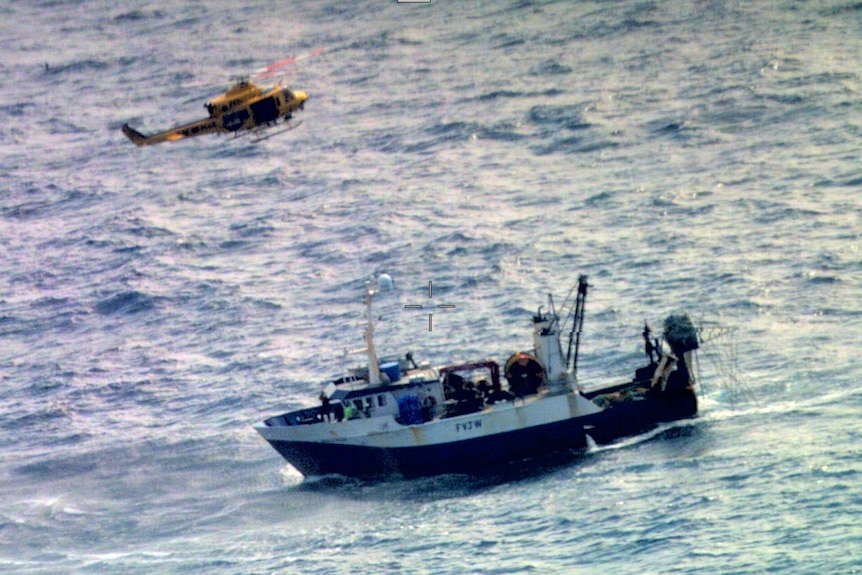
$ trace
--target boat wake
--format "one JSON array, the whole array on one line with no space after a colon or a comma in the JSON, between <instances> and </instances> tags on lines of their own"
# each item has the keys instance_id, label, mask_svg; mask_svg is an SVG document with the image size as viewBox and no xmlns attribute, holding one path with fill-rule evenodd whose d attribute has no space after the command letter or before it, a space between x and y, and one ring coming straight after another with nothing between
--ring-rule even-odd
<instances>
[{"instance_id":1,"label":"boat wake","mask_svg":"<svg viewBox=\"0 0 862 575\"><path fill-rule=\"evenodd\" d=\"M596 454L630 448L650 441L654 439L663 439L689 435L696 430L700 418L681 421L677 421L659 424L656 428L641 434L620 439L612 443L603 445L598 445L588 434L587 437L588 444L586 454Z\"/></svg>"}]
</instances>

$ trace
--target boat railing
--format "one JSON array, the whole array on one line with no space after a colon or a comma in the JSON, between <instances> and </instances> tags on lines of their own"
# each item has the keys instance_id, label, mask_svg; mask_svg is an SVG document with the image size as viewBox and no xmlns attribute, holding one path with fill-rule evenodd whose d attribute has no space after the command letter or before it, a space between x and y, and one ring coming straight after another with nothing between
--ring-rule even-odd
<instances>
[{"instance_id":1,"label":"boat railing","mask_svg":"<svg viewBox=\"0 0 862 575\"><path fill-rule=\"evenodd\" d=\"M268 418L264 422L268 427L306 425L316 423L321 421L319 407L312 407Z\"/></svg>"}]
</instances>

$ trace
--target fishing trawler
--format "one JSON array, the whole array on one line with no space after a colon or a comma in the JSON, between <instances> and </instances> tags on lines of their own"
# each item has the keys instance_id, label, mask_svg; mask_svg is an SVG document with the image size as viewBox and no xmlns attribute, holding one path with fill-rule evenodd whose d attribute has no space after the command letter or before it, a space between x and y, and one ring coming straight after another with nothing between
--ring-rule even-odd
<instances>
[{"instance_id":1,"label":"fishing trawler","mask_svg":"<svg viewBox=\"0 0 862 575\"><path fill-rule=\"evenodd\" d=\"M400 357L378 359L373 339L374 320L371 309L374 296L393 284L385 274L365 285L367 364L325 383L316 406L273 416L253 426L289 463L305 476L336 474L352 477L411 476L484 472L511 462L557 453L586 449L589 438L600 445L653 429L659 424L692 417L698 412L692 367L693 355L699 346L697 332L687 314L672 315L665 319L662 337L654 337L646 324L643 333L647 361L626 382L585 390L577 383L576 372L588 286L586 275L579 277L575 299L557 311L551 295L547 310L541 306L533 318L533 348L513 354L502 367L492 359L433 368L416 362L410 352ZM561 335L570 334L564 354Z\"/></svg>"}]
</instances>

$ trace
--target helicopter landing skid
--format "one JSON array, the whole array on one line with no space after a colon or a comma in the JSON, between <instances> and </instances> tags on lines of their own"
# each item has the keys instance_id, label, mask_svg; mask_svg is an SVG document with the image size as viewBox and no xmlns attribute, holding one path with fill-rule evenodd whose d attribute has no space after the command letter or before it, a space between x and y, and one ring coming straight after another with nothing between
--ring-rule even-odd
<instances>
[{"instance_id":1,"label":"helicopter landing skid","mask_svg":"<svg viewBox=\"0 0 862 575\"><path fill-rule=\"evenodd\" d=\"M274 132L270 132L267 130L265 134L263 131L259 132L252 132L256 137L252 141L252 143L257 143L288 131L290 131L298 127L302 124L302 119L292 124L288 122L286 127L284 127Z\"/></svg>"}]
</instances>

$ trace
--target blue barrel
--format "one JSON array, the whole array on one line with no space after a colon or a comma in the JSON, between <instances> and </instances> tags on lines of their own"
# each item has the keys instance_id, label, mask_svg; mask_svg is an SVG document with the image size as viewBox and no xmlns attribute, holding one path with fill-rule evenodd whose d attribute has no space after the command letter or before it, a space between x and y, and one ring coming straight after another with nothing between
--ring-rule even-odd
<instances>
[{"instance_id":1,"label":"blue barrel","mask_svg":"<svg viewBox=\"0 0 862 575\"><path fill-rule=\"evenodd\" d=\"M388 376L391 383L395 383L397 381L401 378L400 367L399 363L397 362L390 362L384 363L380 365L380 371Z\"/></svg>"},{"instance_id":2,"label":"blue barrel","mask_svg":"<svg viewBox=\"0 0 862 575\"><path fill-rule=\"evenodd\" d=\"M412 395L407 395L402 397L398 400L399 412L399 419L401 424L406 425L419 425L424 423L422 412L422 403L419 397Z\"/></svg>"}]
</instances>

